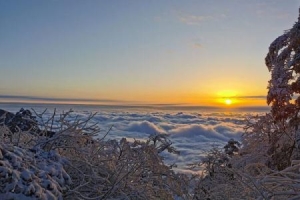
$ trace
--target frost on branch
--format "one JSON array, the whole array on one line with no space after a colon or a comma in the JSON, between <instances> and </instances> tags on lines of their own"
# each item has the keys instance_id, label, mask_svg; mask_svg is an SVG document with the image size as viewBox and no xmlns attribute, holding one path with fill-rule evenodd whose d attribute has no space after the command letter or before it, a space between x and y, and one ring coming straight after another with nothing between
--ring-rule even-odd
<instances>
[{"instance_id":1,"label":"frost on branch","mask_svg":"<svg viewBox=\"0 0 300 200\"><path fill-rule=\"evenodd\" d=\"M284 169L290 165L293 158L293 154L295 143L295 134L294 127L290 126L289 121L284 121L278 122L271 113L261 116L254 116L248 119L247 120L247 124L245 127L245 132L242 137L243 147L240 152L242 156L240 163L243 159L244 165L252 163L261 163L267 166L272 169L276 169L280 170Z\"/></svg>"}]
</instances>

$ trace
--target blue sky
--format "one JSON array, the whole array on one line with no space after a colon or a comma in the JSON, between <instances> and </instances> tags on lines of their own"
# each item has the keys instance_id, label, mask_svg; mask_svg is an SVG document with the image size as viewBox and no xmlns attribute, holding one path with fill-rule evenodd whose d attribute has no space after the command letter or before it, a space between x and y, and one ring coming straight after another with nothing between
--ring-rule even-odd
<instances>
[{"instance_id":1,"label":"blue sky","mask_svg":"<svg viewBox=\"0 0 300 200\"><path fill-rule=\"evenodd\" d=\"M272 41L286 30L292 27L298 16L299 1L290 0L260 1L232 0L170 1L80 1L59 0L43 1L12 1L0 0L0 96L18 99L23 96L39 99L62 99L105 100L153 103L186 103L202 105L214 105L222 102L222 98L236 97L235 104L262 105L266 101L262 98L253 99L253 96L262 96L267 94L267 85L270 75L264 63L264 58Z\"/></svg>"}]
</instances>

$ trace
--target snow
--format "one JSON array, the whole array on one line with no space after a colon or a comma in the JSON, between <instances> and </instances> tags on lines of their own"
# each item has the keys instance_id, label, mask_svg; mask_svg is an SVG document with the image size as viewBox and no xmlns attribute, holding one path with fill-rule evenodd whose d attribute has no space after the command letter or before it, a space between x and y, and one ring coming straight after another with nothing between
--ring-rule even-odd
<instances>
[{"instance_id":1,"label":"snow","mask_svg":"<svg viewBox=\"0 0 300 200\"><path fill-rule=\"evenodd\" d=\"M0 153L1 157L0 164L0 192L1 190L0 199L62 199L62 194L64 187L72 183L69 176L64 170L61 162L57 159L53 159L52 153L43 152L42 150L37 153L8 144L1 143L0 144Z\"/></svg>"}]
</instances>

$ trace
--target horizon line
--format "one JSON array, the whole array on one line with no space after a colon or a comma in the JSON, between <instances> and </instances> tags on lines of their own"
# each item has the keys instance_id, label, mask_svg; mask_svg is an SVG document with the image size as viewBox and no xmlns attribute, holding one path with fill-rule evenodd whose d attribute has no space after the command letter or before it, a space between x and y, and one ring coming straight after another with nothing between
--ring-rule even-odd
<instances>
[{"instance_id":1,"label":"horizon line","mask_svg":"<svg viewBox=\"0 0 300 200\"><path fill-rule=\"evenodd\" d=\"M195 107L218 108L235 108L258 107L270 107L267 105L244 105L246 106L236 105L225 106L219 105L212 105L206 104L181 102L175 103L160 103L141 101L118 100L114 99L102 99L80 98L66 98L44 97L37 96L15 95L0 95L0 103L21 104L48 104L59 105L57 104L66 105L80 105L111 106L141 106L170 107ZM260 99L264 96L255 96L246 96L234 97L237 98L252 99L256 98Z\"/></svg>"},{"instance_id":2,"label":"horizon line","mask_svg":"<svg viewBox=\"0 0 300 200\"><path fill-rule=\"evenodd\" d=\"M156 104L98 104L70 103L57 103L49 102L51 103L39 102L1 102L0 100L0 105L6 104L17 105L23 104L26 105L33 105L31 104L38 105L61 106L77 106L98 107L110 107L131 108L171 108L169 109L176 108L194 109L201 108L213 109L232 110L247 110L251 109L268 110L270 109L270 106L266 105L256 106L237 106L233 107L219 106L201 105L187 104L160 104L162 103Z\"/></svg>"}]
</instances>

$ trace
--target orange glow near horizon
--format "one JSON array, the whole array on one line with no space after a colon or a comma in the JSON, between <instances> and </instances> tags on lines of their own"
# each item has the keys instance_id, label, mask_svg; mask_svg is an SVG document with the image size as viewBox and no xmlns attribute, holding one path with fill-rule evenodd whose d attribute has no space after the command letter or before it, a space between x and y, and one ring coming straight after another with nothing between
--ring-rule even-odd
<instances>
[{"instance_id":1,"label":"orange glow near horizon","mask_svg":"<svg viewBox=\"0 0 300 200\"><path fill-rule=\"evenodd\" d=\"M257 97L249 95L244 94L234 90L223 90L218 92L213 95L206 101L208 105L216 106L225 107L223 106L230 107L235 107L254 106L267 106L266 101L266 99L261 96L257 96Z\"/></svg>"},{"instance_id":2,"label":"orange glow near horizon","mask_svg":"<svg viewBox=\"0 0 300 200\"><path fill-rule=\"evenodd\" d=\"M52 100L54 101L32 100L18 100L14 99L8 100L0 100L0 103L31 103L54 104L72 104L93 105L136 105L161 104L161 105L165 104L169 104L189 106L209 106L226 107L230 107L235 108L233 107L256 106L267 106L265 99L259 99L249 98L249 99L230 97L232 98L212 97L207 97L203 98L199 97L198 99L181 99L181 101L178 99L173 99L173 101L119 101L111 102L83 101L85 100L79 101L58 101Z\"/></svg>"},{"instance_id":3,"label":"orange glow near horizon","mask_svg":"<svg viewBox=\"0 0 300 200\"><path fill-rule=\"evenodd\" d=\"M132 92L124 98L124 94L113 95L111 94L102 94L98 96L94 95L82 95L86 97L85 99L76 98L73 96L66 95L63 97L59 97L58 95L54 97L49 96L43 97L33 96L24 96L24 98L20 95L10 99L6 98L1 99L0 96L0 102L7 102L30 103L37 103L70 104L100 105L143 105L158 104L162 105L166 104L173 105L196 106L206 106L234 108L236 107L259 106L267 106L266 100L263 95L259 96L252 95L247 93L241 93L236 90L223 90L213 93L203 93L197 92L187 91L183 93L176 93L174 92L168 95L158 92L155 94L148 92L142 92L136 93ZM110 97L105 99L104 96Z\"/></svg>"}]
</instances>

